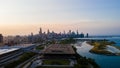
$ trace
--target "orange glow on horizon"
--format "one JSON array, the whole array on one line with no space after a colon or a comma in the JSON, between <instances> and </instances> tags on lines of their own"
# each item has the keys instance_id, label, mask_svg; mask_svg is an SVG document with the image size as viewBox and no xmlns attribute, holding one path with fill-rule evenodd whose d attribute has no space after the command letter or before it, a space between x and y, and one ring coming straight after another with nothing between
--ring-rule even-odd
<instances>
[{"instance_id":1,"label":"orange glow on horizon","mask_svg":"<svg viewBox=\"0 0 120 68\"><path fill-rule=\"evenodd\" d=\"M74 31L78 30L79 32L90 33L90 32L93 33L99 34L100 32L102 33L106 33L104 32L109 33L107 32L109 29L110 28L113 28L113 24L111 23L109 23L109 27L108 29L108 26L103 23L105 22L99 22L101 24L98 24L98 22L95 22L93 21L92 23L87 21L82 21L80 22L73 22L67 23L69 22L65 23L67 22L61 22L63 23L59 22L51 23L52 22L46 23L48 22L42 23L38 23L40 22L34 23L10 23L6 24L2 23L2 25L0 22L0 33L4 35L4 36L13 35L27 35L31 34L32 31L34 34L38 34L39 30L39 28L42 28L43 32L45 31L45 32L49 29L51 31L58 32L56 33L63 32L65 30L67 32L70 30ZM114 23L114 26L120 26L117 24L115 25ZM103 31L104 29L105 31L105 32ZM102 29L101 27L102 25Z\"/></svg>"},{"instance_id":2,"label":"orange glow on horizon","mask_svg":"<svg viewBox=\"0 0 120 68\"><path fill-rule=\"evenodd\" d=\"M39 30L40 26L43 30L44 31L46 32L49 28L50 31L54 31L58 33L61 32L63 32L65 30L67 33L69 29L70 30L71 28L71 30L75 30L75 32L78 28L78 30L81 29L81 31L84 26L82 27L83 26L78 26L78 24L66 24L60 23L62 24L58 23L45 24L47 23L44 24L34 23L35 24L31 23L33 24L29 23L30 24L26 23L25 24L21 23L23 24L18 23L14 24L4 24L0 25L0 31L3 35L7 36L5 35L27 35L31 33L32 32L35 34L37 34ZM80 25L82 25L81 23Z\"/></svg>"}]
</instances>

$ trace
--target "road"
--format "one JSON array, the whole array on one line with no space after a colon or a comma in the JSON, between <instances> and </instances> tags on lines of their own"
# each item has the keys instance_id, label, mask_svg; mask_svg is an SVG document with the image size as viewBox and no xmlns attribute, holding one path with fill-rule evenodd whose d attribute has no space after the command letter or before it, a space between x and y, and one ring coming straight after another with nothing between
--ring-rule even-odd
<instances>
[{"instance_id":1,"label":"road","mask_svg":"<svg viewBox=\"0 0 120 68\"><path fill-rule=\"evenodd\" d=\"M24 53L22 52L18 52L18 53L11 56L11 55L7 57L5 57L5 58L0 60L0 67L1 67L11 62L12 61L17 60L19 56L22 56L20 55Z\"/></svg>"},{"instance_id":2,"label":"road","mask_svg":"<svg viewBox=\"0 0 120 68\"><path fill-rule=\"evenodd\" d=\"M25 47L27 48L22 48L17 52L10 54L9 54L6 56L0 58L0 68L5 66L7 64L13 61L18 60L21 55L25 52L28 52L26 50L30 51L34 51L31 49L33 49L37 46L33 45L35 46Z\"/></svg>"}]
</instances>

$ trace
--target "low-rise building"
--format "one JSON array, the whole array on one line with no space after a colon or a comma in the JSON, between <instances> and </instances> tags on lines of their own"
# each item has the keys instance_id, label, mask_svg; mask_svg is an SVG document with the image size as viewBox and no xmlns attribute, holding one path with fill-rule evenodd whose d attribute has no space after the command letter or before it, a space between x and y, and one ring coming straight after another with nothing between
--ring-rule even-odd
<instances>
[{"instance_id":1,"label":"low-rise building","mask_svg":"<svg viewBox=\"0 0 120 68\"><path fill-rule=\"evenodd\" d=\"M55 58L59 59L58 58L62 59L65 58L74 58L75 53L71 45L67 44L66 45L64 44L51 44L53 45L49 45L46 49L45 48L43 52L44 58L45 58L49 59L50 57L50 59L52 58L56 59Z\"/></svg>"},{"instance_id":2,"label":"low-rise building","mask_svg":"<svg viewBox=\"0 0 120 68\"><path fill-rule=\"evenodd\" d=\"M71 45L67 44L69 45L65 44L53 44L51 45L50 45L43 50L42 55L42 56L39 60L41 60L41 65L39 65L35 66L39 68L44 67L52 67L50 68L54 67L56 68L59 67L65 67L69 68L74 67L74 64L76 64L76 59L75 54L76 54ZM34 62L38 61L38 58L37 60Z\"/></svg>"}]
</instances>

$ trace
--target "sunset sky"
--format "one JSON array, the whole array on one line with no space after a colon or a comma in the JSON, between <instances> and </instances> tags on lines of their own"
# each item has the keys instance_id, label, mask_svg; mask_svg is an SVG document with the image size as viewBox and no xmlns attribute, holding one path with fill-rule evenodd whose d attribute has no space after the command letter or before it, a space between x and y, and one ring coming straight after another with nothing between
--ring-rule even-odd
<instances>
[{"instance_id":1,"label":"sunset sky","mask_svg":"<svg viewBox=\"0 0 120 68\"><path fill-rule=\"evenodd\" d=\"M45 32L48 29L53 30L56 32L63 32L63 30L66 30L66 33L69 29L74 30L79 30L79 32L89 33L92 35L120 35L120 0L0 0L0 33L1 33L6 36L7 35L27 35L31 33L32 32L36 34L37 33L38 33L40 27L42 27Z\"/></svg>"}]
</instances>

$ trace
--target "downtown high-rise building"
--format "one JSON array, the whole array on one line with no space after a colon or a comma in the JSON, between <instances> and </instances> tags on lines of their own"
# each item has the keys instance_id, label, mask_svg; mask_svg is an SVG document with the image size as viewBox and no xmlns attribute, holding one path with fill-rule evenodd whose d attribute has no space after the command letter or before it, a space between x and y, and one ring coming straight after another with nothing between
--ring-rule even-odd
<instances>
[{"instance_id":1,"label":"downtown high-rise building","mask_svg":"<svg viewBox=\"0 0 120 68\"><path fill-rule=\"evenodd\" d=\"M4 35L0 34L0 43L3 43L3 36Z\"/></svg>"}]
</instances>

